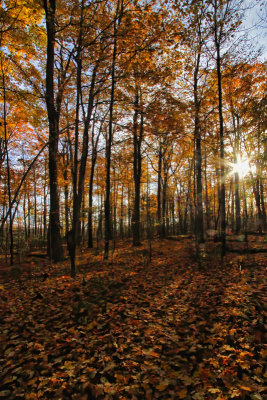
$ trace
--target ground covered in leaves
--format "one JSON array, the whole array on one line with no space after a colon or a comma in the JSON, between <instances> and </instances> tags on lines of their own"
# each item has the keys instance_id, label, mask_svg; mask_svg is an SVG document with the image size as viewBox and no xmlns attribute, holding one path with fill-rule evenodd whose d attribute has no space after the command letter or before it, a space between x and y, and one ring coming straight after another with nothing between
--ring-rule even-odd
<instances>
[{"instance_id":1,"label":"ground covered in leaves","mask_svg":"<svg viewBox=\"0 0 267 400\"><path fill-rule=\"evenodd\" d=\"M196 257L193 241L188 239L177 241L153 242L152 261L148 263L145 247L134 249L124 244L115 252L109 262L103 263L102 256L93 251L81 254L79 261L79 271L75 280L66 275L67 261L52 267L44 260L35 259L25 273L17 276L13 280L5 278L0 285L0 398L13 399L150 399L263 399L264 361L266 350L264 346L264 334L266 311L264 307L264 268L266 264L266 253L249 254L242 256L231 253L226 256L223 265L212 244L208 245L208 255L203 251L200 257Z\"/></svg>"}]
</instances>

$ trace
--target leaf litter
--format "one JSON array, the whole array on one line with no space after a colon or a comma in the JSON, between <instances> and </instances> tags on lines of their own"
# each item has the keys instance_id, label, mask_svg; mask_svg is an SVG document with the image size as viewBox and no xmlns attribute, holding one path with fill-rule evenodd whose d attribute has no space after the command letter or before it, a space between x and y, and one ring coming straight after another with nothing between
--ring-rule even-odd
<instances>
[{"instance_id":1,"label":"leaf litter","mask_svg":"<svg viewBox=\"0 0 267 400\"><path fill-rule=\"evenodd\" d=\"M1 328L0 335L0 398L19 399L155 399L263 399L266 350L264 339L266 320L264 281L266 259L262 253L242 257L228 253L223 266L220 260L208 255L201 263L193 256L191 239L177 242L163 241L153 243L153 261L148 265L140 255L145 253L125 245L116 250L110 262L102 263L101 256L91 252L84 252L81 257L79 273L75 281L63 272L66 265L55 266L53 271L35 266L35 279L24 279L1 282L0 293ZM47 274L46 279L41 279L43 273Z\"/></svg>"}]
</instances>

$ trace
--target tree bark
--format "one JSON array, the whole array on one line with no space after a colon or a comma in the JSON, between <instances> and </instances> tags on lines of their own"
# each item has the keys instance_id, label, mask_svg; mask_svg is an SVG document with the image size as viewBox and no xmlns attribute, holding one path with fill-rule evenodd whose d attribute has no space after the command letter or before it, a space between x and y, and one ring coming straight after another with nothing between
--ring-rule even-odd
<instances>
[{"instance_id":1,"label":"tree bark","mask_svg":"<svg viewBox=\"0 0 267 400\"><path fill-rule=\"evenodd\" d=\"M140 191L141 185L142 163L141 147L143 136L143 113L138 109L140 108L139 99L138 88L136 88L135 100L134 104L135 108L134 113L133 129L134 149L133 169L134 175L134 186L135 190L134 203L134 207L132 221L133 242L133 246L140 246ZM140 131L138 135L138 116L139 112L141 114Z\"/></svg>"},{"instance_id":2,"label":"tree bark","mask_svg":"<svg viewBox=\"0 0 267 400\"><path fill-rule=\"evenodd\" d=\"M162 195L162 149L161 138L159 138L159 147L158 158L157 185L157 213L158 233L160 237L162 233L162 201L161 203Z\"/></svg>"},{"instance_id":3,"label":"tree bark","mask_svg":"<svg viewBox=\"0 0 267 400\"><path fill-rule=\"evenodd\" d=\"M55 24L56 0L44 0L44 6L46 18L47 44L46 78L46 101L49 126L49 177L50 199L50 220L48 234L48 253L52 260L56 262L63 260L63 250L60 232L60 218L59 207L58 184L58 167L57 163L58 153L59 125L59 110L57 110L55 105L54 80L54 58L55 36Z\"/></svg>"},{"instance_id":4,"label":"tree bark","mask_svg":"<svg viewBox=\"0 0 267 400\"><path fill-rule=\"evenodd\" d=\"M221 63L221 53L220 55L221 47L221 35L217 33L219 29L218 25L217 16L218 7L217 0L215 0L215 18L214 35L216 51L216 66L217 74L218 96L219 125L220 143L220 203L221 235L222 249L221 254L223 258L226 251L226 221L225 198L225 178L224 155L224 129L223 112L222 89Z\"/></svg>"},{"instance_id":5,"label":"tree bark","mask_svg":"<svg viewBox=\"0 0 267 400\"><path fill-rule=\"evenodd\" d=\"M260 191L261 207L262 213L263 229L265 233L266 231L266 211L264 198L264 194L263 179L261 174L260 179Z\"/></svg>"},{"instance_id":6,"label":"tree bark","mask_svg":"<svg viewBox=\"0 0 267 400\"><path fill-rule=\"evenodd\" d=\"M198 97L198 77L200 58L200 53L198 53L197 59L197 63L194 74L194 96L195 120L194 122L195 126L194 130L195 144L195 154L197 186L196 197L197 197L196 206L196 214L195 229L198 242L203 243L204 241L203 211L202 196L202 166L201 143L200 121L199 119L200 105L200 101Z\"/></svg>"},{"instance_id":7,"label":"tree bark","mask_svg":"<svg viewBox=\"0 0 267 400\"><path fill-rule=\"evenodd\" d=\"M93 248L93 184L95 168L97 158L97 154L95 149L93 149L93 152L91 162L90 176L89 180L88 207L89 208L88 213L88 248Z\"/></svg>"},{"instance_id":8,"label":"tree bark","mask_svg":"<svg viewBox=\"0 0 267 400\"><path fill-rule=\"evenodd\" d=\"M7 126L6 115L7 117L6 110L6 93L5 76L5 72L4 70L2 56L1 59L1 65L3 92L3 110L4 130L5 152L6 159L7 173L7 181L8 193L9 215L9 236L10 258L10 265L12 266L14 263L14 249L13 228L12 210L11 189L10 168L9 157L9 153L7 143L8 145L8 137Z\"/></svg>"},{"instance_id":9,"label":"tree bark","mask_svg":"<svg viewBox=\"0 0 267 400\"><path fill-rule=\"evenodd\" d=\"M114 38L112 58L111 71L111 88L110 97L109 116L108 133L106 141L106 193L104 207L105 228L104 229L105 240L104 253L104 259L108 260L109 252L109 242L111 238L111 216L110 199L111 179L110 175L111 169L111 149L113 138L113 119L114 103L115 87L116 85L115 72L117 53L117 24L121 23L117 19L119 12L119 0L118 0L116 12L116 15L114 19Z\"/></svg>"}]
</instances>

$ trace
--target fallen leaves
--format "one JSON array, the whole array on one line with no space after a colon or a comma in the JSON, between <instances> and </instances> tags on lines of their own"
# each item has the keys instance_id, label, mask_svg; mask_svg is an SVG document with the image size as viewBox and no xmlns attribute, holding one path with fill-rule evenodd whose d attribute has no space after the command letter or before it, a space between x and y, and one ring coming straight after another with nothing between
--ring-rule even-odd
<instances>
[{"instance_id":1,"label":"fallen leaves","mask_svg":"<svg viewBox=\"0 0 267 400\"><path fill-rule=\"evenodd\" d=\"M233 260L223 267L210 263L209 268L200 270L192 257L190 240L154 245L155 260L151 265L141 266L137 254L130 248L116 252L112 266L97 264L79 275L75 281L66 275L52 277L51 271L47 279L29 280L20 285L15 281L0 286L0 295L5 292L5 300L1 302L2 322L0 340L2 370L1 374L0 397L9 399L22 398L43 400L49 398L80 399L197 399L245 399L247 395L250 399L261 400L263 389L263 360L266 356L262 338L264 322L263 309L264 289L263 285L264 263L253 260L252 267L246 268L246 259L241 276ZM42 295L36 299L36 292Z\"/></svg>"}]
</instances>

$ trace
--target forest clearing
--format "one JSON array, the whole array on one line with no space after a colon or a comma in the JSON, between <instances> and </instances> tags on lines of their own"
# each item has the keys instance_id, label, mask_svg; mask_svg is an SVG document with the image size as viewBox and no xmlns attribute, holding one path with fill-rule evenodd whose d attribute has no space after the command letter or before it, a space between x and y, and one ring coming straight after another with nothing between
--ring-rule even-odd
<instances>
[{"instance_id":1,"label":"forest clearing","mask_svg":"<svg viewBox=\"0 0 267 400\"><path fill-rule=\"evenodd\" d=\"M86 250L79 255L77 279L70 278L68 261L51 266L48 259L40 260L32 255L27 264L20 264L21 274L14 279L1 277L0 293L1 307L1 362L0 397L10 399L179 399L263 399L266 350L264 336L266 329L266 293L264 283L267 255L259 250L266 248L266 239L254 237L253 248L259 251L254 254L227 253L222 267L218 243L207 242L208 252L201 258L195 258L193 239L155 241L152 245L152 262L147 259L148 250L146 244L140 248L134 248L129 244L120 244L109 261L103 261L103 256L94 250Z\"/></svg>"}]
</instances>

